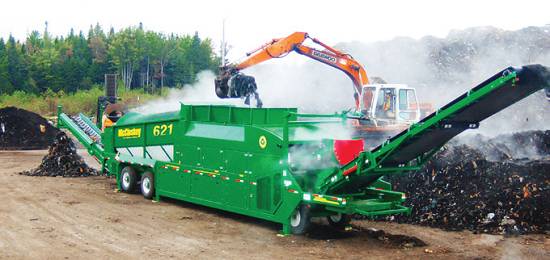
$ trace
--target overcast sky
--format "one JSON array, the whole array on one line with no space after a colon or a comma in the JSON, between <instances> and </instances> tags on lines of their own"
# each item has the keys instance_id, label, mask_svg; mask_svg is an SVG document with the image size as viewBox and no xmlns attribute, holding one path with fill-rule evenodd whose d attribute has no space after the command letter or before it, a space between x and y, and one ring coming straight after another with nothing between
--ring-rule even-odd
<instances>
[{"instance_id":1,"label":"overcast sky","mask_svg":"<svg viewBox=\"0 0 550 260\"><path fill-rule=\"evenodd\" d=\"M532 25L539 26L550 24L550 1L541 0L501 1L478 0L446 1L442 0L366 1L321 1L292 0L262 1L233 0L221 1L202 0L184 1L170 1L164 0L134 1L100 0L88 1L72 0L50 1L34 1L19 0L15 1L3 1L0 5L0 36L6 38L10 33L20 40L33 30L43 31L45 21L49 21L49 31L56 35L65 35L71 29L87 31L90 24L100 23L106 31L112 26L117 29L142 22L147 29L169 33L188 34L198 31L202 37L212 38L217 45L221 39L222 21L226 19L226 38L233 48L231 57L239 57L248 51L275 37L283 37L295 31L305 31L331 45L344 41L357 41L368 42L387 40L399 36L419 38L428 34L444 38L451 29L462 29L474 26L492 26L512 30Z\"/></svg>"}]
</instances>

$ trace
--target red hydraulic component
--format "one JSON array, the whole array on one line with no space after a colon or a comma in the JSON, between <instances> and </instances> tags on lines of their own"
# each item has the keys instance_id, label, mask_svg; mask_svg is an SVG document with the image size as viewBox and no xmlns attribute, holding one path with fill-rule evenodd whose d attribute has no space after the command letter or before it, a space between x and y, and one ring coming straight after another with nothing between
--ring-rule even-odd
<instances>
[{"instance_id":1,"label":"red hydraulic component","mask_svg":"<svg viewBox=\"0 0 550 260\"><path fill-rule=\"evenodd\" d=\"M364 151L364 140L360 139L358 140L334 140L334 151L336 159L341 166L345 165L353 160L358 156L360 152Z\"/></svg>"},{"instance_id":2,"label":"red hydraulic component","mask_svg":"<svg viewBox=\"0 0 550 260\"><path fill-rule=\"evenodd\" d=\"M354 166L348 169L343 172L343 175L346 176L356 171L358 167L359 166L355 165Z\"/></svg>"}]
</instances>

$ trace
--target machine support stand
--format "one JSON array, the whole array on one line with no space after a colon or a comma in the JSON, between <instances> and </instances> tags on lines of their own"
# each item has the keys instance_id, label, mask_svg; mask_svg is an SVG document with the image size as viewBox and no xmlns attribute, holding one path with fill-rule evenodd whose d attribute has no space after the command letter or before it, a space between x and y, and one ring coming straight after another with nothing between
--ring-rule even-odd
<instances>
[{"instance_id":1,"label":"machine support stand","mask_svg":"<svg viewBox=\"0 0 550 260\"><path fill-rule=\"evenodd\" d=\"M291 229L290 223L286 223L288 224L284 224L282 225L282 229L280 233L280 234L284 236L290 236L292 234Z\"/></svg>"},{"instance_id":2,"label":"machine support stand","mask_svg":"<svg viewBox=\"0 0 550 260\"><path fill-rule=\"evenodd\" d=\"M120 192L122 190L121 183L121 176L119 171L118 170L116 174L115 177L116 175L117 184L117 188Z\"/></svg>"}]
</instances>

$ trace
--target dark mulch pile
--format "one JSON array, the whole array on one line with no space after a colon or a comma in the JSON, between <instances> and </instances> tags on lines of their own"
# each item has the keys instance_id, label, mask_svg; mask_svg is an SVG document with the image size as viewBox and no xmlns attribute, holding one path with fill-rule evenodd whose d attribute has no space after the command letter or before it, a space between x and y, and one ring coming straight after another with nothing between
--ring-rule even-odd
<instances>
[{"instance_id":1,"label":"dark mulch pile","mask_svg":"<svg viewBox=\"0 0 550 260\"><path fill-rule=\"evenodd\" d=\"M77 154L75 145L69 137L63 132L59 132L55 138L54 142L50 146L48 154L43 159L41 164L33 170L21 172L22 175L35 176L49 176L53 177L57 176L70 177L78 177L95 176L100 175L98 171L88 166L81 157Z\"/></svg>"},{"instance_id":2,"label":"dark mulch pile","mask_svg":"<svg viewBox=\"0 0 550 260\"><path fill-rule=\"evenodd\" d=\"M403 176L394 176L390 178L395 190L406 192L408 197L405 205L413 207L411 216L398 216L389 218L398 222L417 224L452 230L471 230L475 232L517 234L546 232L550 230L550 148L550 131L530 131L484 140L478 137L475 142L470 145L455 143L450 144L445 150L440 152L420 171ZM520 151L536 152L537 156L532 158L521 156L526 153Z\"/></svg>"},{"instance_id":3,"label":"dark mulch pile","mask_svg":"<svg viewBox=\"0 0 550 260\"><path fill-rule=\"evenodd\" d=\"M19 150L42 149L46 149L54 141L55 137L60 131L49 123L46 119L35 113L14 107L8 107L0 109L0 150Z\"/></svg>"}]
</instances>

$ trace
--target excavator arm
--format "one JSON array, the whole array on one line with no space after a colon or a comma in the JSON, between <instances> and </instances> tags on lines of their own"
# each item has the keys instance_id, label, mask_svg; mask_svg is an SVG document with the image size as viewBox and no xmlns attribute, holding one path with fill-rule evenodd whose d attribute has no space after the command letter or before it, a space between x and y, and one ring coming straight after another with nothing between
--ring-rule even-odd
<instances>
[{"instance_id":1,"label":"excavator arm","mask_svg":"<svg viewBox=\"0 0 550 260\"><path fill-rule=\"evenodd\" d=\"M233 66L238 70L242 70L260 63L273 58L281 58L285 56L289 53L294 50L295 46L300 45L308 38L307 33L295 32L287 37L273 40L246 54L247 58L243 61Z\"/></svg>"},{"instance_id":2,"label":"excavator arm","mask_svg":"<svg viewBox=\"0 0 550 260\"><path fill-rule=\"evenodd\" d=\"M253 78L240 73L240 71L273 58L281 58L293 51L343 71L353 82L357 95L354 96L358 105L358 98L361 94L362 86L369 83L366 71L351 55L341 52L329 46L314 38L309 37L308 33L302 32L295 32L285 38L275 39L248 53L246 59L239 63L221 67L216 82L216 94L221 98L247 98L253 95L258 96L256 89L256 85L246 84L242 86L237 84L241 81L252 82ZM325 50L319 50L302 44L308 39L310 39L315 43L323 47Z\"/></svg>"}]
</instances>

